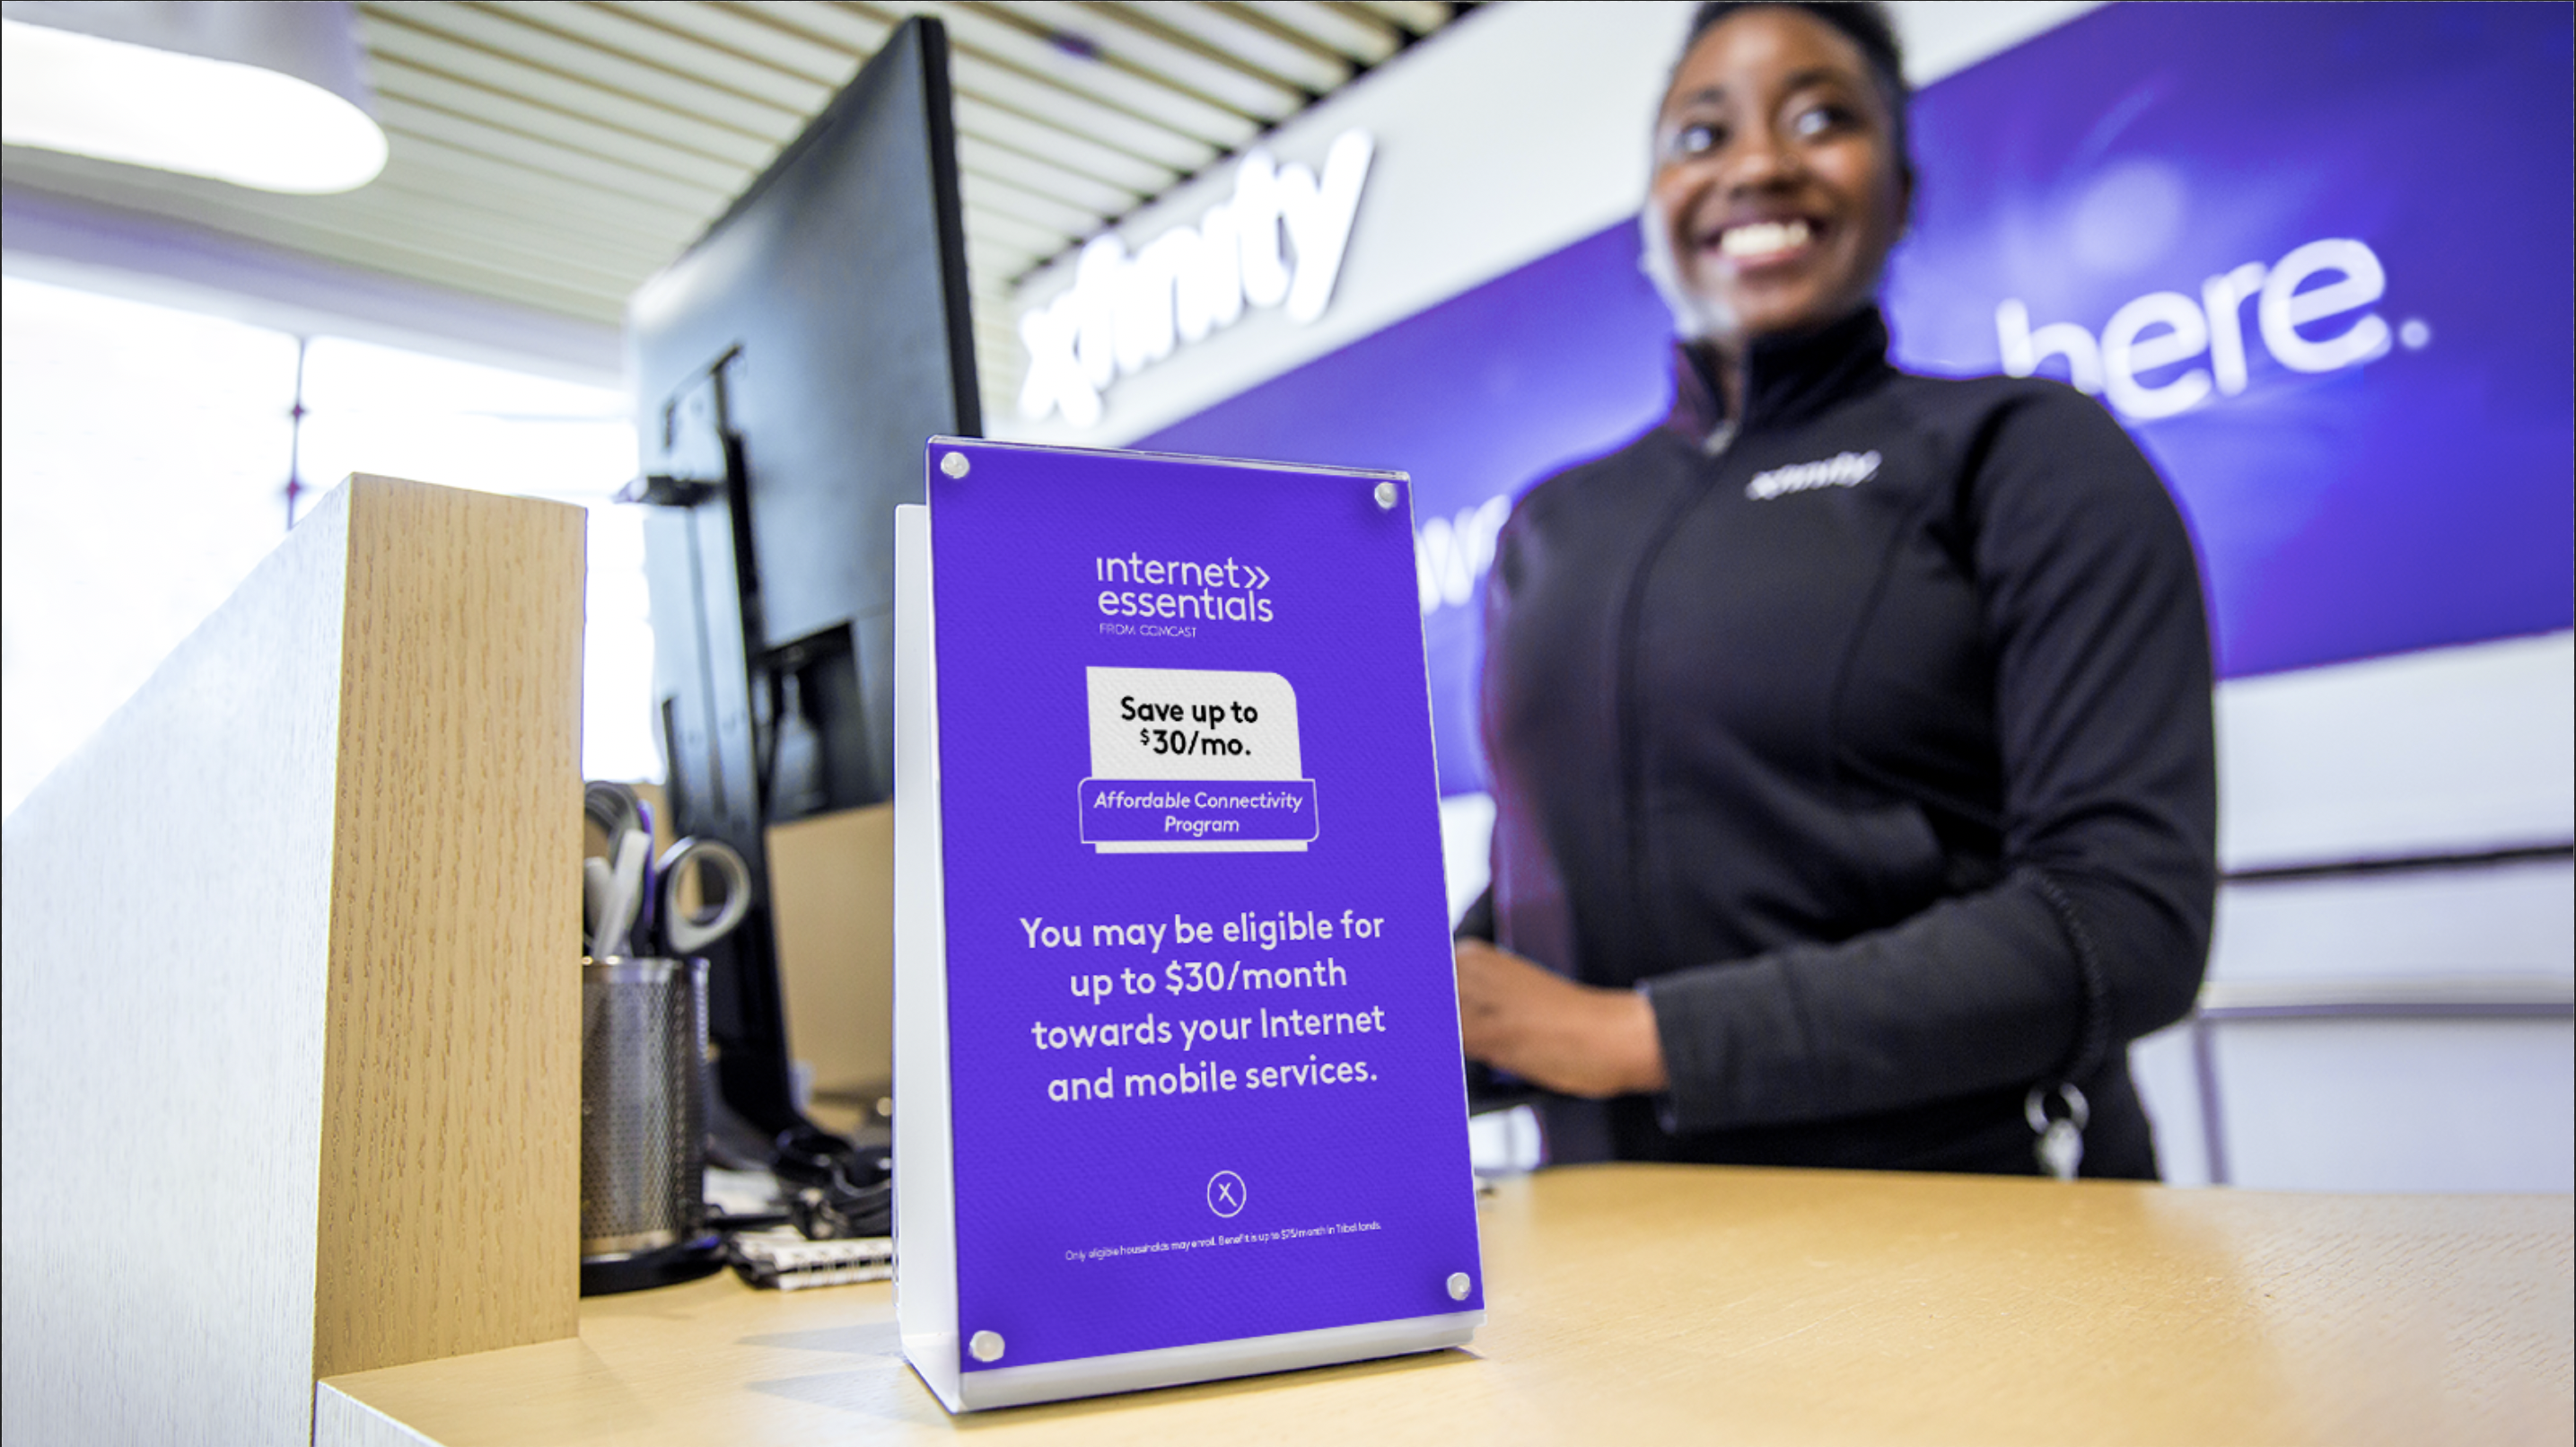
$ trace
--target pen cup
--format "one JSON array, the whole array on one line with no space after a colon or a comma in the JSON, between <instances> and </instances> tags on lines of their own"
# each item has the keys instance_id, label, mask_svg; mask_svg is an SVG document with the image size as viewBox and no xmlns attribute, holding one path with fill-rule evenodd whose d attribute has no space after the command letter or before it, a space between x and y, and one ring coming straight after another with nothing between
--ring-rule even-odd
<instances>
[{"instance_id":1,"label":"pen cup","mask_svg":"<svg viewBox=\"0 0 2576 1447\"><path fill-rule=\"evenodd\" d=\"M580 1244L584 1295L599 1294L689 1279L715 1268L715 1239L706 1229L703 1178L706 1125L706 960L614 957L583 962Z\"/></svg>"}]
</instances>

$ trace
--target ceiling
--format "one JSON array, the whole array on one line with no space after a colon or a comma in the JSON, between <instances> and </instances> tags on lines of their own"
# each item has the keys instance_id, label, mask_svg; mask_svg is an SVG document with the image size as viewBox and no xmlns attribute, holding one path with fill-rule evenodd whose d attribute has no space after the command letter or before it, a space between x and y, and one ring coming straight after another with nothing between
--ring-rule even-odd
<instances>
[{"instance_id":1,"label":"ceiling","mask_svg":"<svg viewBox=\"0 0 2576 1447\"><path fill-rule=\"evenodd\" d=\"M1419 0L1072 3L1068 0L966 0L962 3L824 3L820 0L362 0L357 9L392 155L376 182L343 196L287 196L18 148L6 150L10 184L163 216L319 258L586 321L618 324L628 294L690 242L845 83L907 13L936 16L948 26L977 352L988 415L1015 393L1022 364L1009 304L1014 282L1033 267L1225 156L1449 20L1465 6Z\"/></svg>"}]
</instances>

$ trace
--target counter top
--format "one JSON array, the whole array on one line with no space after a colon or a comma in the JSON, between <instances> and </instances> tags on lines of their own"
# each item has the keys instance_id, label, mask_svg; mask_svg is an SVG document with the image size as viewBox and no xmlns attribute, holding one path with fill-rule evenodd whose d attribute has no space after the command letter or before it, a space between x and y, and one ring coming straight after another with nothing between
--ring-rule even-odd
<instances>
[{"instance_id":1,"label":"counter top","mask_svg":"<svg viewBox=\"0 0 2576 1447\"><path fill-rule=\"evenodd\" d=\"M1469 1349L951 1419L903 1363L886 1284L760 1293L731 1277L583 1303L578 1339L335 1377L318 1387L315 1442L418 1444L926 1442L969 1433L993 1442L1520 1442L2215 1443L2571 1441L2571 1201L2569 1197L2351 1197L1921 1175L1622 1165L1559 1170L1507 1181L1480 1206L1489 1320Z\"/></svg>"}]
</instances>

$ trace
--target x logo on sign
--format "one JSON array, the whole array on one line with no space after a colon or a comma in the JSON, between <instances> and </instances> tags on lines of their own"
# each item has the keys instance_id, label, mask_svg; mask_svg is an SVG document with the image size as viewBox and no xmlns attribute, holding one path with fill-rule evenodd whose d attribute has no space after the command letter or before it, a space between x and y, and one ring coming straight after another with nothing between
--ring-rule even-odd
<instances>
[{"instance_id":1,"label":"x logo on sign","mask_svg":"<svg viewBox=\"0 0 2576 1447\"><path fill-rule=\"evenodd\" d=\"M1240 1212L1248 1199L1248 1191L1241 1177L1230 1170L1217 1172L1210 1180L1207 1187L1207 1202L1210 1210L1221 1217L1232 1217Z\"/></svg>"},{"instance_id":2,"label":"x logo on sign","mask_svg":"<svg viewBox=\"0 0 2576 1447\"><path fill-rule=\"evenodd\" d=\"M1068 423L1080 428L1096 424L1102 413L1101 397L1082 367L1077 350L1080 310L1075 303L1076 293L1068 291L1049 307L1031 310L1021 318L1020 335L1030 360L1019 401L1021 413L1030 420L1042 419L1049 411L1061 411Z\"/></svg>"}]
</instances>

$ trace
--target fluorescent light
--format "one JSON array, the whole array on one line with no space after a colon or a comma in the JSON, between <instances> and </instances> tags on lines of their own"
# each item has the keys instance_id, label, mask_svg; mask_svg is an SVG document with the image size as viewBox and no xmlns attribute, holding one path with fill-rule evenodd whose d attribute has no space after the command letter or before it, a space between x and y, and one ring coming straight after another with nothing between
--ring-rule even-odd
<instances>
[{"instance_id":1,"label":"fluorescent light","mask_svg":"<svg viewBox=\"0 0 2576 1447\"><path fill-rule=\"evenodd\" d=\"M360 106L326 88L273 69L7 19L0 21L0 129L9 143L217 179L262 190L296 193L339 193L366 184L382 170L388 153L384 133Z\"/></svg>"}]
</instances>

